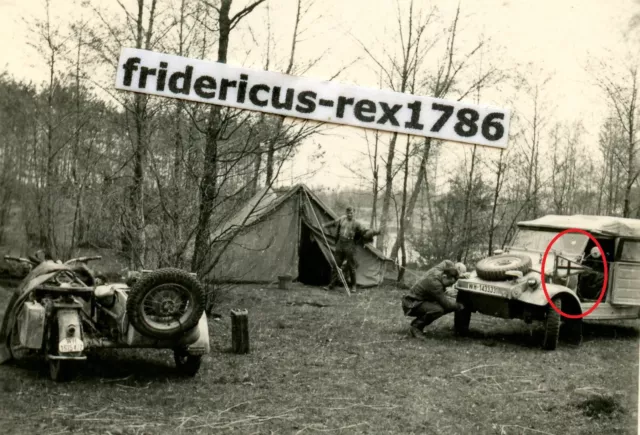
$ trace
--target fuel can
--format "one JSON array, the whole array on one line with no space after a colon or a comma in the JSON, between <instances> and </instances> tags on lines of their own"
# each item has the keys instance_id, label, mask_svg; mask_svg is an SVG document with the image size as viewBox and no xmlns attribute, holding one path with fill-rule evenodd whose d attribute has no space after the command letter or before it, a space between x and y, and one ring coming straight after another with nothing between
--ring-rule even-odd
<instances>
[{"instance_id":1,"label":"fuel can","mask_svg":"<svg viewBox=\"0 0 640 435\"><path fill-rule=\"evenodd\" d=\"M28 301L24 303L18 318L19 336L20 344L26 348L35 349L39 349L42 347L45 325L45 307L37 302Z\"/></svg>"}]
</instances>

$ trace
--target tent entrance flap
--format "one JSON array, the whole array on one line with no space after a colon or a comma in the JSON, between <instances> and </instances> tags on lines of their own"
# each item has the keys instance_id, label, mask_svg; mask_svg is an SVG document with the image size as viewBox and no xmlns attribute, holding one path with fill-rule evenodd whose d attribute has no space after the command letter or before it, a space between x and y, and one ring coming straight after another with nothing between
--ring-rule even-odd
<instances>
[{"instance_id":1,"label":"tent entrance flap","mask_svg":"<svg viewBox=\"0 0 640 435\"><path fill-rule=\"evenodd\" d=\"M329 284L331 277L331 266L319 244L321 243L305 223L301 221L301 232L298 267L298 281L304 284L316 286Z\"/></svg>"}]
</instances>

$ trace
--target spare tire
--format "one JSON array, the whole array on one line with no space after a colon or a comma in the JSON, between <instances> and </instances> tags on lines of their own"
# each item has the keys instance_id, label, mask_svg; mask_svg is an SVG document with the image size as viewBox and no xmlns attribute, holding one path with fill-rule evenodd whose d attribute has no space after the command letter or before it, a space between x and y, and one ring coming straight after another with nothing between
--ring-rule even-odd
<instances>
[{"instance_id":1,"label":"spare tire","mask_svg":"<svg viewBox=\"0 0 640 435\"><path fill-rule=\"evenodd\" d=\"M205 295L201 283L187 271L173 268L164 268L142 275L132 287L129 293L126 309L129 321L135 329L145 336L158 339L173 339L179 337L196 326L205 309Z\"/></svg>"},{"instance_id":2,"label":"spare tire","mask_svg":"<svg viewBox=\"0 0 640 435\"><path fill-rule=\"evenodd\" d=\"M525 274L529 272L532 266L532 261L530 257L524 255L510 254L502 254L500 255L486 258L480 261L476 265L476 270L477 276L483 279L491 281L498 281L507 279L510 277L505 272L512 271L519 271Z\"/></svg>"}]
</instances>

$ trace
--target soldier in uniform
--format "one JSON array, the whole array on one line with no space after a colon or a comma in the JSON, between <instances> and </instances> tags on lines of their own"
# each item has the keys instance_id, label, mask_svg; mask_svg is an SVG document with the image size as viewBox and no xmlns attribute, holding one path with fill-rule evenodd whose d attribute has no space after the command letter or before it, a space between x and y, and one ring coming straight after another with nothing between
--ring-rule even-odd
<instances>
[{"instance_id":1,"label":"soldier in uniform","mask_svg":"<svg viewBox=\"0 0 640 435\"><path fill-rule=\"evenodd\" d=\"M461 275L466 275L466 267L461 263L454 263L449 260L445 260L433 268L427 271L423 278L412 287L410 293L404 296L402 302L403 311L406 316L415 318L411 324L411 334L415 337L424 338L424 328L445 314L463 309L463 306L445 295L446 289L454 284Z\"/></svg>"},{"instance_id":2,"label":"soldier in uniform","mask_svg":"<svg viewBox=\"0 0 640 435\"><path fill-rule=\"evenodd\" d=\"M357 291L356 280L356 270L357 264L355 258L356 242L356 238L362 238L365 233L369 236L380 234L380 231L369 231L361 224L354 219L354 211L352 207L346 207L346 215L324 225L325 229L333 226L337 226L337 239L335 257L337 267L341 267L345 261L349 278L344 278L351 282L353 292ZM332 290L338 280L338 271L335 264L332 264L332 277L329 286L324 289Z\"/></svg>"}]
</instances>

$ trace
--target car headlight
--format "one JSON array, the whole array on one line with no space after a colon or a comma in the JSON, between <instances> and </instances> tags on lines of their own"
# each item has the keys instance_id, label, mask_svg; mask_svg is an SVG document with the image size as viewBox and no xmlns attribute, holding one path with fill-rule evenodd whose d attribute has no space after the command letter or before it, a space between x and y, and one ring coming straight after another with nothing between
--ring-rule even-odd
<instances>
[{"instance_id":1,"label":"car headlight","mask_svg":"<svg viewBox=\"0 0 640 435\"><path fill-rule=\"evenodd\" d=\"M530 288L535 288L539 285L539 281L535 278L532 277L527 280L527 283Z\"/></svg>"}]
</instances>

